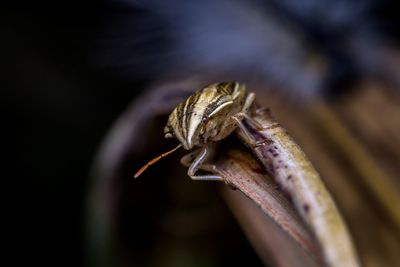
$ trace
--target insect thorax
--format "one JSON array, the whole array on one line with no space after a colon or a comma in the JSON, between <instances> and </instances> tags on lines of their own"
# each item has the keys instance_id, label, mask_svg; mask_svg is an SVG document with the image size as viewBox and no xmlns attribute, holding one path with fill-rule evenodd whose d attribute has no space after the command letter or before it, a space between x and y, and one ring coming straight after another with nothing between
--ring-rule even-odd
<instances>
[{"instance_id":1,"label":"insect thorax","mask_svg":"<svg viewBox=\"0 0 400 267\"><path fill-rule=\"evenodd\" d=\"M199 146L210 141L217 141L223 139L235 129L235 124L230 117L241 111L245 97L245 89L244 85L234 82L228 82L226 83L219 83L210 85L196 92L187 99L179 104L170 115L168 121L167 125L164 130L166 138L175 137L182 143L185 149L190 149L195 146Z\"/></svg>"}]
</instances>

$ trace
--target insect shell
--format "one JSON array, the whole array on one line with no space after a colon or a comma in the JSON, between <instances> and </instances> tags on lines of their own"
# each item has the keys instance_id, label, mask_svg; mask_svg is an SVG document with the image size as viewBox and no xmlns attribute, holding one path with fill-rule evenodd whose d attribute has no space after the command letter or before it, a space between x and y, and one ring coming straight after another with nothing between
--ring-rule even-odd
<instances>
[{"instance_id":1,"label":"insect shell","mask_svg":"<svg viewBox=\"0 0 400 267\"><path fill-rule=\"evenodd\" d=\"M236 127L235 121L231 117L241 111L244 105L246 96L245 85L237 82L223 82L209 85L202 89L196 92L176 107L170 115L166 127L164 128L165 138L177 138L186 150L189 150L196 146L201 146L211 141L218 141L224 138L233 132Z\"/></svg>"}]
</instances>

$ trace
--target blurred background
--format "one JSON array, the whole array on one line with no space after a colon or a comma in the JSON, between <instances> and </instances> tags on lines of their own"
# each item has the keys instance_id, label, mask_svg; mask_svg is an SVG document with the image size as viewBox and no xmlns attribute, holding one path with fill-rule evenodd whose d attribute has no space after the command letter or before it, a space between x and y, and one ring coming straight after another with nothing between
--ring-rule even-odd
<instances>
[{"instance_id":1,"label":"blurred background","mask_svg":"<svg viewBox=\"0 0 400 267\"><path fill-rule=\"evenodd\" d=\"M366 266L398 266L397 252L400 248L400 224L398 203L400 150L400 20L396 1L305 0L301 1L288 0L150 1L121 0L86 3L75 1L55 3L40 1L28 6L6 6L1 10L0 75L2 117L6 160L4 179L13 183L3 188L10 193L5 202L9 214L2 217L13 226L5 229L10 238L5 245L16 254L9 254L16 266L25 262L37 262L43 265L76 266L225 266L240 263L256 266L268 265L247 239L219 192L219 184L192 183L178 163L179 154L166 160L139 180L132 182L128 178L141 164L175 144L163 140L162 129L168 110L177 100L202 86L216 81L235 80L246 82L249 89L258 93L261 104L268 106L301 145L321 173L348 221ZM127 145L123 152L117 152L111 167L102 165L104 154L119 136L116 132L124 124L131 125L132 136L123 135L122 143ZM131 122L115 122L128 107L136 114ZM108 211L99 215L96 209ZM111 128L116 129L104 139Z\"/></svg>"}]
</instances>

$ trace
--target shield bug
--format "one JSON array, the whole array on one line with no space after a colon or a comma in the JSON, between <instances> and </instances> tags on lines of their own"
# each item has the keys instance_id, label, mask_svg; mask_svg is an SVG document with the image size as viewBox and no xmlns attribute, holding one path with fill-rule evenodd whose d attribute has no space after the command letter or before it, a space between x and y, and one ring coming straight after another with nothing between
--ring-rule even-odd
<instances>
[{"instance_id":1,"label":"shield bug","mask_svg":"<svg viewBox=\"0 0 400 267\"><path fill-rule=\"evenodd\" d=\"M196 175L197 170L201 169L212 171L215 166L205 163L215 149L215 142L223 139L232 133L239 125L240 120L244 117L248 117L248 112L255 98L255 93L246 94L245 85L237 82L222 82L209 85L198 91L176 106L170 115L167 124L164 129L165 138L176 138L180 143L177 147L155 158L142 167L135 175L137 177L151 165L181 147L188 151L198 146L198 149L183 157L181 161L185 166L189 166L188 175L195 180L223 180L219 175Z\"/></svg>"}]
</instances>

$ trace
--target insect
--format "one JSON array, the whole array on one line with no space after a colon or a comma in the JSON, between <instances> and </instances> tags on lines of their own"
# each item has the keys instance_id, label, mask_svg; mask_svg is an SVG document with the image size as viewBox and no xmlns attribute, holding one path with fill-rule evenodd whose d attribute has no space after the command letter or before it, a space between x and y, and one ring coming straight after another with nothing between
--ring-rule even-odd
<instances>
[{"instance_id":1,"label":"insect","mask_svg":"<svg viewBox=\"0 0 400 267\"><path fill-rule=\"evenodd\" d=\"M176 138L180 143L177 147L153 159L146 164L135 174L135 178L137 177L150 166L162 158L182 147L186 150L190 150L196 147L199 148L180 159L185 166L189 166L187 174L194 180L222 180L221 176L209 174L203 175L195 175L199 169L212 172L215 168L213 165L205 163L215 150L216 142L225 138L233 132L238 127L240 127L240 122L243 117L247 117L251 106L255 98L255 93L246 94L245 85L237 82L222 82L209 85L202 89L196 92L184 101L177 105L170 115L167 124L164 129L165 138Z\"/></svg>"}]
</instances>

